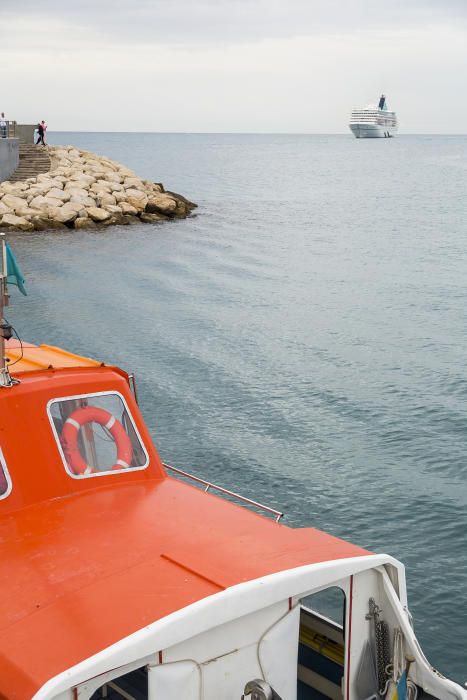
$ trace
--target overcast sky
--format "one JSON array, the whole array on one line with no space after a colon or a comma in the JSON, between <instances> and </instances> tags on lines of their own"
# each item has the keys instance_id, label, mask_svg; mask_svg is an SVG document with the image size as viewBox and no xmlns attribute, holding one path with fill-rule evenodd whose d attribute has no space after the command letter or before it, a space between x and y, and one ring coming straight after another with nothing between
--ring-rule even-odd
<instances>
[{"instance_id":1,"label":"overcast sky","mask_svg":"<svg viewBox=\"0 0 467 700\"><path fill-rule=\"evenodd\" d=\"M29 0L0 0L0 107L10 119L30 123L45 118L51 130L346 133L350 108L376 102L381 92L387 93L389 107L397 110L401 133L467 133L467 0Z\"/></svg>"}]
</instances>

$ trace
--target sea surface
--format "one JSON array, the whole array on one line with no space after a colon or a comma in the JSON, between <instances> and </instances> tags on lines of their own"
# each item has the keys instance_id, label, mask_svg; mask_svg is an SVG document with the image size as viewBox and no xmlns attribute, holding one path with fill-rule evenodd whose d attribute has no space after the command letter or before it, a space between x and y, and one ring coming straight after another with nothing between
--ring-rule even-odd
<instances>
[{"instance_id":1,"label":"sea surface","mask_svg":"<svg viewBox=\"0 0 467 700\"><path fill-rule=\"evenodd\" d=\"M351 136L170 134L50 133L49 142L71 144L109 156L200 204L195 217L174 223L114 228L100 231L21 234L11 242L26 274L28 298L15 293L9 316L24 339L49 343L120 365L136 373L142 410L163 460L285 511L285 522L294 526L316 526L378 552L388 552L406 563L410 606L419 640L430 661L446 675L460 682L467 680L467 163L467 136L402 136L389 140L356 140Z\"/></svg>"}]
</instances>

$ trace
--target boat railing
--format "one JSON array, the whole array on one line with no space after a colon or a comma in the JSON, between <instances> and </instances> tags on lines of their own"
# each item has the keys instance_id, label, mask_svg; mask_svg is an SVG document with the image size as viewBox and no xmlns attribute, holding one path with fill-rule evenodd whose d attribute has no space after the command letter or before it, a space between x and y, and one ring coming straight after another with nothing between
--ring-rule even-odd
<instances>
[{"instance_id":1,"label":"boat railing","mask_svg":"<svg viewBox=\"0 0 467 700\"><path fill-rule=\"evenodd\" d=\"M240 501L261 510L265 511L273 516L277 524L284 514L276 509L273 508L255 501L230 490L214 484L208 481L165 463L162 465L167 469L181 476L191 480L204 487L204 491L208 492L212 490Z\"/></svg>"}]
</instances>

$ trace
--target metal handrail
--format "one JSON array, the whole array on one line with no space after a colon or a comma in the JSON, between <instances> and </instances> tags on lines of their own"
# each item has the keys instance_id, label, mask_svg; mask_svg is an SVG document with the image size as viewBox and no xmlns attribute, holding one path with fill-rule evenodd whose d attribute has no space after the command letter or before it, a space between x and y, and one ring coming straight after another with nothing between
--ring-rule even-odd
<instances>
[{"instance_id":1,"label":"metal handrail","mask_svg":"<svg viewBox=\"0 0 467 700\"><path fill-rule=\"evenodd\" d=\"M165 468L205 486L204 491L207 492L211 489L235 498L243 502L265 511L275 516L275 522L278 523L284 514L276 509L270 507L243 496L232 491L216 485L201 478L193 475L163 462Z\"/></svg>"},{"instance_id":2,"label":"metal handrail","mask_svg":"<svg viewBox=\"0 0 467 700\"><path fill-rule=\"evenodd\" d=\"M0 126L0 138L14 138L16 134L16 126L17 122L4 119L5 126ZM1 119L0 117L0 121L4 121Z\"/></svg>"},{"instance_id":3,"label":"metal handrail","mask_svg":"<svg viewBox=\"0 0 467 700\"><path fill-rule=\"evenodd\" d=\"M137 392L135 375L133 373L129 373L131 374L128 374L128 382L131 390L135 399L136 404L139 405Z\"/></svg>"}]
</instances>

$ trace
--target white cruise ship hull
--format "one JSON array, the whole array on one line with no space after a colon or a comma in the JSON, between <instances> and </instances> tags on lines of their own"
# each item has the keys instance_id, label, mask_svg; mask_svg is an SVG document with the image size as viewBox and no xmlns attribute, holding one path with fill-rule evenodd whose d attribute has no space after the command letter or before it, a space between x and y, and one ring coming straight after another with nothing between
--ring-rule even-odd
<instances>
[{"instance_id":1,"label":"white cruise ship hull","mask_svg":"<svg viewBox=\"0 0 467 700\"><path fill-rule=\"evenodd\" d=\"M351 115L349 127L356 138L388 138L394 136L397 131L397 117L395 112L387 109L386 102L386 96L382 94L377 105L369 105L363 108L354 108Z\"/></svg>"},{"instance_id":2,"label":"white cruise ship hull","mask_svg":"<svg viewBox=\"0 0 467 700\"><path fill-rule=\"evenodd\" d=\"M361 123L351 123L349 126L352 132L356 138L386 138L395 136L397 129L393 127L383 126L377 124Z\"/></svg>"}]
</instances>

